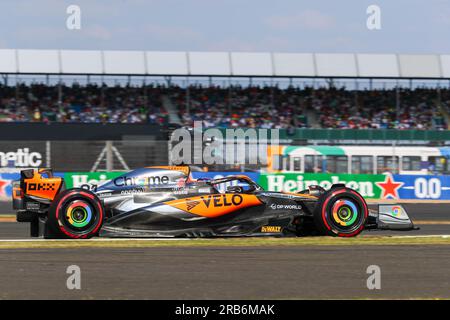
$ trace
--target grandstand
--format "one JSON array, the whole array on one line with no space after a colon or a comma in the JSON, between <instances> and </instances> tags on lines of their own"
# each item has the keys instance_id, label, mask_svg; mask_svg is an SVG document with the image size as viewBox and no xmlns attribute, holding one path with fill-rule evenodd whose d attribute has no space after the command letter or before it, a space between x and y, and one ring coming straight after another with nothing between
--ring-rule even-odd
<instances>
[{"instance_id":1,"label":"grandstand","mask_svg":"<svg viewBox=\"0 0 450 320\"><path fill-rule=\"evenodd\" d=\"M0 72L3 76L3 83L0 87L0 122L50 122L145 123L165 125L172 123L190 126L194 120L202 120L206 127L255 127L289 129L299 128L437 130L444 130L448 128L450 96L447 81L450 77L450 55L342 54L267 53L95 51L49 50L4 50L0 51ZM104 77L114 77L123 80L108 86ZM232 82L236 79L249 79L246 86ZM199 77L207 77L208 84L198 84ZM424 88L420 81L427 82L435 87ZM400 81L408 81L409 86L401 86ZM35 77L42 77L46 80L38 82ZM338 83L344 78L347 86ZM391 81L388 89L384 81ZM366 81L363 89L360 81ZM392 87L392 79L396 81Z\"/></svg>"},{"instance_id":2,"label":"grandstand","mask_svg":"<svg viewBox=\"0 0 450 320\"><path fill-rule=\"evenodd\" d=\"M327 144L439 145L447 145L450 120L450 55L362 54L267 53L235 52L163 52L117 51L43 50L14 50L0 49L0 72L3 81L0 85L0 122L19 123L81 123L149 125L151 134L143 139L153 139L156 125L162 133L173 124L179 126L192 126L194 121L202 121L204 127L281 129L282 144L310 145ZM145 159L146 165L161 162L161 154L153 159L155 142L151 142L152 147ZM81 157L77 168L87 170L92 167L92 161L85 165L81 159L96 159L96 155ZM103 142L97 141L96 150L103 150ZM5 138L9 129L0 126ZM105 168L115 167L110 162Z\"/></svg>"},{"instance_id":3,"label":"grandstand","mask_svg":"<svg viewBox=\"0 0 450 320\"><path fill-rule=\"evenodd\" d=\"M0 85L0 122L70 122L93 123L145 123L167 125L169 121L191 127L194 121L203 121L205 127L252 127L285 129L294 128L378 129L396 129L441 130L447 128L449 100L439 101L435 91L431 89L401 89L398 111L396 107L396 90L349 90L333 88L291 87L285 88L251 86L247 87L233 86L228 87L192 85L186 88L175 86L118 86L110 87L93 84L82 86L78 84L55 86L49 86L42 84L20 84L15 87ZM450 92L446 89L440 89L441 96L448 97ZM189 92L189 107L185 96Z\"/></svg>"}]
</instances>

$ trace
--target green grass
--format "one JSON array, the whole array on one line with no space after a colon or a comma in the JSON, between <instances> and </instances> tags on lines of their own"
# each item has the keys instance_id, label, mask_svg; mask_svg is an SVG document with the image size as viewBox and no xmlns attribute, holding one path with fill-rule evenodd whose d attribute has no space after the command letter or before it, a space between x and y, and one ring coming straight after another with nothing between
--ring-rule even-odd
<instances>
[{"instance_id":1,"label":"green grass","mask_svg":"<svg viewBox=\"0 0 450 320\"><path fill-rule=\"evenodd\" d=\"M148 239L140 240L136 239L118 240L99 239L91 240L48 240L22 241L0 241L0 249L60 248L142 248L165 247L257 247L280 246L343 246L376 245L388 246L399 245L450 245L450 237L435 236L431 237L417 237L361 236L354 238L314 237L296 238L228 238L181 240L157 240Z\"/></svg>"}]
</instances>

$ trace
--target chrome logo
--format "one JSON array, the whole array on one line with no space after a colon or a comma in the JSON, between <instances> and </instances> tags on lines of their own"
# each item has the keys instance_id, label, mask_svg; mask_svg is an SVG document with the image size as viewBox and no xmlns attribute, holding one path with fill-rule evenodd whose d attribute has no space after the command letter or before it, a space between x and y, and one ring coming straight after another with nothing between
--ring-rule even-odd
<instances>
[{"instance_id":1,"label":"chrome logo","mask_svg":"<svg viewBox=\"0 0 450 320\"><path fill-rule=\"evenodd\" d=\"M401 215L402 213L402 208L398 206L394 206L393 208L392 206L392 216L397 217Z\"/></svg>"},{"instance_id":2,"label":"chrome logo","mask_svg":"<svg viewBox=\"0 0 450 320\"><path fill-rule=\"evenodd\" d=\"M91 222L92 216L92 210L90 206L85 202L80 200L76 200L69 205L66 210L66 217L69 223L73 226L77 228L82 228L86 226Z\"/></svg>"},{"instance_id":3,"label":"chrome logo","mask_svg":"<svg viewBox=\"0 0 450 320\"><path fill-rule=\"evenodd\" d=\"M340 199L335 202L332 208L332 214L334 219L339 225L344 226L349 226L355 223L358 215L358 210L355 204L348 200Z\"/></svg>"}]
</instances>

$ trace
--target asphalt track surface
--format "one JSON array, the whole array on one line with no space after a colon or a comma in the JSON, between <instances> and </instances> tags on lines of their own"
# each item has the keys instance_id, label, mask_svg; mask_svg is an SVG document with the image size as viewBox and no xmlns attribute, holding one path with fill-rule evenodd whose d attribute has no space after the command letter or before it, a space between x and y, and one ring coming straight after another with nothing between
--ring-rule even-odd
<instances>
[{"instance_id":1,"label":"asphalt track surface","mask_svg":"<svg viewBox=\"0 0 450 320\"><path fill-rule=\"evenodd\" d=\"M433 246L422 247L405 245L401 246L343 246L255 247L233 248L220 247L194 248L60 249L46 250L40 249L0 250L0 298L5 299L222 299L362 299L373 298L393 299L450 298L450 246ZM67 277L66 268L74 263L81 268L81 290L68 290L66 286ZM378 265L381 270L381 290L368 290L366 283L368 276L366 272L369 265Z\"/></svg>"},{"instance_id":2,"label":"asphalt track surface","mask_svg":"<svg viewBox=\"0 0 450 320\"><path fill-rule=\"evenodd\" d=\"M50 248L0 249L0 299L226 299L368 299L450 298L450 245L382 245L378 245L288 246L225 247L221 246L197 247L193 246L134 248ZM427 206L409 203L406 208L413 219L426 222L419 231L405 232L365 232L365 235L407 236L450 235L450 212L443 205ZM28 239L28 224L10 223L0 223L0 239ZM81 290L67 290L67 267L75 264L81 268ZM378 265L381 271L381 290L369 290L366 284L368 276L366 268L370 265Z\"/></svg>"}]
</instances>

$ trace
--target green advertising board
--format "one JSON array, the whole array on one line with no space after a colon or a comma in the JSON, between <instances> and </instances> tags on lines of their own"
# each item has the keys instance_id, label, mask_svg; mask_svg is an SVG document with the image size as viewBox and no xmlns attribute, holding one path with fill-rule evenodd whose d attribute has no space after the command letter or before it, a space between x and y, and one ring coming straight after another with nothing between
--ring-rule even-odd
<instances>
[{"instance_id":1,"label":"green advertising board","mask_svg":"<svg viewBox=\"0 0 450 320\"><path fill-rule=\"evenodd\" d=\"M260 174L258 183L266 190L274 191L297 192L308 188L308 186L314 185L318 185L326 189L328 189L334 184L342 183L351 188L359 192L363 196L367 198L380 198L381 192L381 188L376 183L385 181L385 176L380 174L379 175L365 174L337 174L315 173L309 173L301 174L293 173L291 174L287 173L281 174Z\"/></svg>"},{"instance_id":2,"label":"green advertising board","mask_svg":"<svg viewBox=\"0 0 450 320\"><path fill-rule=\"evenodd\" d=\"M302 174L292 173L263 173L259 175L258 182L265 190L274 191L297 192L306 189L312 185L318 185L328 190L332 185L341 183L357 191L366 198L370 198L377 199L381 198L381 194L382 188L376 183L382 183L386 180L386 175L360 174L337 174L315 173L306 173ZM100 185L123 174L123 172L72 172L68 173L63 173L67 188L79 187L85 184L94 185Z\"/></svg>"},{"instance_id":3,"label":"green advertising board","mask_svg":"<svg viewBox=\"0 0 450 320\"><path fill-rule=\"evenodd\" d=\"M64 178L67 188L74 188L79 187L86 184L91 185L100 185L123 174L123 172L69 172L64 174Z\"/></svg>"}]
</instances>

